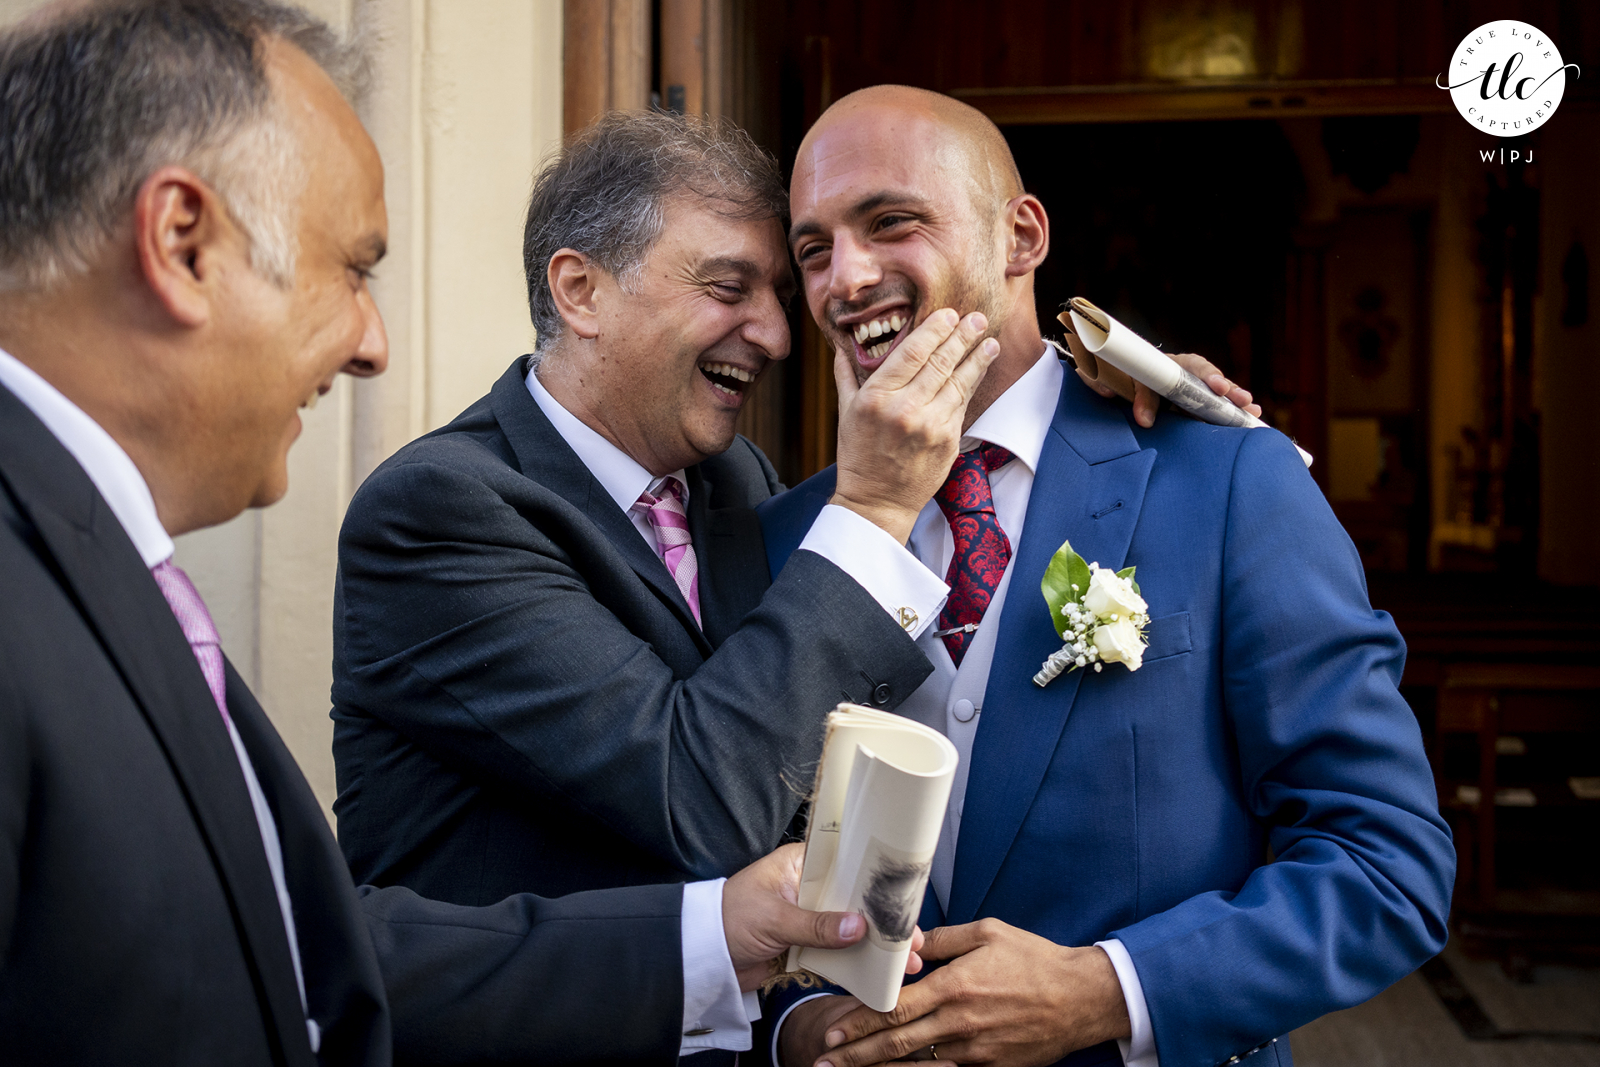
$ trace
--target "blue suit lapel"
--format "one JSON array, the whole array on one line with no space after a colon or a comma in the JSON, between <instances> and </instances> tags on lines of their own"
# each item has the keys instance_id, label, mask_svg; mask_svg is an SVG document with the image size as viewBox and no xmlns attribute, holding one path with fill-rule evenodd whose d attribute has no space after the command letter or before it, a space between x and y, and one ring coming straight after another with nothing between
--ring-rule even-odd
<instances>
[{"instance_id":1,"label":"blue suit lapel","mask_svg":"<svg viewBox=\"0 0 1600 1067\"><path fill-rule=\"evenodd\" d=\"M803 540L818 515L833 495L836 483L836 468L831 466L797 486L767 500L757 508L766 548L771 579L776 581L786 562Z\"/></svg>"},{"instance_id":2,"label":"blue suit lapel","mask_svg":"<svg viewBox=\"0 0 1600 1067\"><path fill-rule=\"evenodd\" d=\"M1005 601L979 729L973 746L947 918L953 925L975 919L1037 793L1082 686L1095 683L1077 670L1040 689L1031 680L1046 657L1061 647L1038 587L1047 563L1065 539L1087 560L1120 570L1133 533L1156 452L1141 449L1127 421L1125 403L1099 399L1068 372L1036 472L1011 585Z\"/></svg>"},{"instance_id":3,"label":"blue suit lapel","mask_svg":"<svg viewBox=\"0 0 1600 1067\"><path fill-rule=\"evenodd\" d=\"M945 916L939 904L935 890L930 883L925 892L923 903L919 916L918 925L925 931L941 926L946 925Z\"/></svg>"}]
</instances>

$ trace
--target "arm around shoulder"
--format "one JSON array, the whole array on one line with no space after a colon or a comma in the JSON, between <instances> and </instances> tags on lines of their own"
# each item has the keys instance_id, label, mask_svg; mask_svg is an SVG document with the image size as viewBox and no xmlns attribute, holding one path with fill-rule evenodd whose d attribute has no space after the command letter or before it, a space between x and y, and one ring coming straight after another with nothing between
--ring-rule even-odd
<instances>
[{"instance_id":1,"label":"arm around shoulder","mask_svg":"<svg viewBox=\"0 0 1600 1067\"><path fill-rule=\"evenodd\" d=\"M728 874L776 847L802 798L790 782L807 779L820 746L823 716L840 700L894 704L913 691L930 669L923 654L855 581L818 556L785 571L727 639L707 658L693 631L642 580L608 533L564 498L505 467L415 463L382 469L356 497L341 537L334 694L337 711L383 719L425 749L521 796L581 809L679 870L700 878ZM619 513L622 538L636 536Z\"/></svg>"}]
</instances>

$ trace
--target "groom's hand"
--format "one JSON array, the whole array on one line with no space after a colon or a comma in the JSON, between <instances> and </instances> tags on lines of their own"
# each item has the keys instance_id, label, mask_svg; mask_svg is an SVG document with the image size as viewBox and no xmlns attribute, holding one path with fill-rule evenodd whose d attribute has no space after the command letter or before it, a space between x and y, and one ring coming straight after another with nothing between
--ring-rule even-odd
<instances>
[{"instance_id":1,"label":"groom's hand","mask_svg":"<svg viewBox=\"0 0 1600 1067\"><path fill-rule=\"evenodd\" d=\"M920 954L926 960L948 959L952 962L902 991L896 1009L886 1014L859 1007L834 1021L824 1035L825 1050L815 1062L840 1067L859 1067L923 1056L933 1046L939 1060L1021 1067L1053 1063L1073 1051L1131 1034L1123 994L1110 959L1101 948L1068 948L991 918L971 924L932 930Z\"/></svg>"},{"instance_id":2,"label":"groom's hand","mask_svg":"<svg viewBox=\"0 0 1600 1067\"><path fill-rule=\"evenodd\" d=\"M726 943L742 990L752 991L773 973L776 959L792 946L827 948L842 948L859 941L865 932L865 919L854 913L815 912L802 909L796 904L804 845L790 843L731 876L724 885L722 907ZM912 952L907 964L907 973L917 973L922 966L917 951L924 941L920 929L913 932Z\"/></svg>"}]
</instances>

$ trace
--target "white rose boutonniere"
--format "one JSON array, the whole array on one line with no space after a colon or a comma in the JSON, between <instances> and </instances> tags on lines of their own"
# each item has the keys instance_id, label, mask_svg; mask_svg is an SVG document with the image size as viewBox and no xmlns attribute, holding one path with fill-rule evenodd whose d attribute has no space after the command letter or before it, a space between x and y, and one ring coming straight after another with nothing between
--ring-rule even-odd
<instances>
[{"instance_id":1,"label":"white rose boutonniere","mask_svg":"<svg viewBox=\"0 0 1600 1067\"><path fill-rule=\"evenodd\" d=\"M1117 615L1122 618L1147 613L1147 605L1132 580L1136 568L1130 567L1120 574L1099 568L1098 564L1090 564L1091 578L1088 590L1083 597L1083 606L1098 617Z\"/></svg>"},{"instance_id":2,"label":"white rose boutonniere","mask_svg":"<svg viewBox=\"0 0 1600 1067\"><path fill-rule=\"evenodd\" d=\"M1125 618L1098 626L1093 633L1094 644L1102 662L1122 662L1131 670L1137 670L1142 664L1142 656L1146 646L1143 635L1133 622Z\"/></svg>"},{"instance_id":3,"label":"white rose boutonniere","mask_svg":"<svg viewBox=\"0 0 1600 1067\"><path fill-rule=\"evenodd\" d=\"M1064 646L1047 659L1033 681L1042 688L1063 673L1090 665L1099 673L1105 663L1121 663L1130 671L1139 670L1147 643L1144 630L1149 624L1148 607L1134 578L1134 566L1115 572L1085 561L1065 541L1048 566L1040 586Z\"/></svg>"}]
</instances>

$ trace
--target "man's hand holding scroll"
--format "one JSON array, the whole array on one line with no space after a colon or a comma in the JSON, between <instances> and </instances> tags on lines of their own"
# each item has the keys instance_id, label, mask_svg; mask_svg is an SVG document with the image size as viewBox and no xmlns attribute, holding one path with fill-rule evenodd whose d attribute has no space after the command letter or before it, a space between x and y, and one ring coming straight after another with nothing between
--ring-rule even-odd
<instances>
[{"instance_id":1,"label":"man's hand holding scroll","mask_svg":"<svg viewBox=\"0 0 1600 1067\"><path fill-rule=\"evenodd\" d=\"M729 952L742 990L749 991L759 987L774 971L778 958L792 946L839 949L860 941L867 928L862 916L851 913L807 911L796 904L804 849L800 844L786 845L730 877L724 887L722 914ZM924 941L920 929L913 934L912 953L906 968L909 974L919 973L922 965L918 952Z\"/></svg>"}]
</instances>

